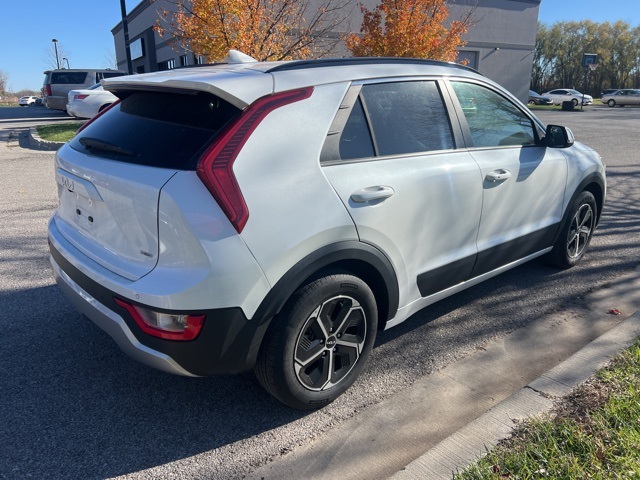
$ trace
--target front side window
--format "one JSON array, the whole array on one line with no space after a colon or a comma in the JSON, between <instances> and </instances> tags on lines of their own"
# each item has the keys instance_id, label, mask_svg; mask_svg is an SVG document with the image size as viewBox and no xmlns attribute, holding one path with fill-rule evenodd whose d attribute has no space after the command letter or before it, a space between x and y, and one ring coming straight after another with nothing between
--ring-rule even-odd
<instances>
[{"instance_id":1,"label":"front side window","mask_svg":"<svg viewBox=\"0 0 640 480\"><path fill-rule=\"evenodd\" d=\"M535 128L531 119L514 104L510 100L487 88L473 83L457 82L451 82L453 88L461 106L475 147L517 146L536 145Z\"/></svg>"}]
</instances>

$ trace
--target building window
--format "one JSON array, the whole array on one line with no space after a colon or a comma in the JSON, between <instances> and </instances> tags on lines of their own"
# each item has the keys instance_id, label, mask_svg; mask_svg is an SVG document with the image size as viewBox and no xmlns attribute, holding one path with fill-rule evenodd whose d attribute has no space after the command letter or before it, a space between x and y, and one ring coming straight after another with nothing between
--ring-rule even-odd
<instances>
[{"instance_id":1,"label":"building window","mask_svg":"<svg viewBox=\"0 0 640 480\"><path fill-rule=\"evenodd\" d=\"M180 66L183 67L188 65L188 55L181 55L180 58Z\"/></svg>"},{"instance_id":2,"label":"building window","mask_svg":"<svg viewBox=\"0 0 640 480\"><path fill-rule=\"evenodd\" d=\"M207 63L207 58L205 55L201 55L197 57L197 64L202 65Z\"/></svg>"},{"instance_id":3,"label":"building window","mask_svg":"<svg viewBox=\"0 0 640 480\"><path fill-rule=\"evenodd\" d=\"M469 67L473 68L477 70L478 68L478 59L479 51L458 51L458 55L455 63L463 64Z\"/></svg>"},{"instance_id":4,"label":"building window","mask_svg":"<svg viewBox=\"0 0 640 480\"><path fill-rule=\"evenodd\" d=\"M158 63L158 69L159 71L168 70L175 68L175 62L174 58L169 60Z\"/></svg>"}]
</instances>

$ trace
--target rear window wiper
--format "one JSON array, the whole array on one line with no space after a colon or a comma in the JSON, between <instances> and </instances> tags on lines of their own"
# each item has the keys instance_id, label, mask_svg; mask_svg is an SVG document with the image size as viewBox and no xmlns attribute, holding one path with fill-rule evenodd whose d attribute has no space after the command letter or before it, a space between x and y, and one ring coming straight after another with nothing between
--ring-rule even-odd
<instances>
[{"instance_id":1,"label":"rear window wiper","mask_svg":"<svg viewBox=\"0 0 640 480\"><path fill-rule=\"evenodd\" d=\"M104 141L95 138L87 137L83 137L79 139L79 143L88 149L93 149L102 151L107 152L111 152L120 154L128 156L137 156L134 152Z\"/></svg>"}]
</instances>

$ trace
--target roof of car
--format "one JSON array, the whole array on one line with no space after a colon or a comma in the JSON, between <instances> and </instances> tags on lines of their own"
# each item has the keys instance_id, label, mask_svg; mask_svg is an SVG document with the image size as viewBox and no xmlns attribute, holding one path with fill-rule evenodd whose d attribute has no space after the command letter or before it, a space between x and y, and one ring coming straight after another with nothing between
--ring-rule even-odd
<instances>
[{"instance_id":1,"label":"roof of car","mask_svg":"<svg viewBox=\"0 0 640 480\"><path fill-rule=\"evenodd\" d=\"M189 89L209 92L222 98L242 109L258 98L271 93L307 86L389 77L407 77L425 75L455 75L476 77L481 75L472 68L453 63L409 58L363 57L357 58L324 59L293 61L265 62L252 61L185 67L166 71L106 79L103 83L104 88L115 93L122 91L158 89ZM249 81L237 81L242 78Z\"/></svg>"}]
</instances>

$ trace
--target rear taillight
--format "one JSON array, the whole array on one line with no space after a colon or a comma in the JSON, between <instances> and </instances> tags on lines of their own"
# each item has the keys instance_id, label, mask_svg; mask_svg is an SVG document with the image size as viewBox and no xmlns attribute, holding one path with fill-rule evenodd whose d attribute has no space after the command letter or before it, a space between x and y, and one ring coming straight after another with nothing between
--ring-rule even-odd
<instances>
[{"instance_id":1,"label":"rear taillight","mask_svg":"<svg viewBox=\"0 0 640 480\"><path fill-rule=\"evenodd\" d=\"M90 95L84 94L80 95L74 95L74 100L82 100L88 97Z\"/></svg>"},{"instance_id":2,"label":"rear taillight","mask_svg":"<svg viewBox=\"0 0 640 480\"><path fill-rule=\"evenodd\" d=\"M205 315L168 314L137 306L128 303L120 299L114 298L115 302L129 313L133 319L143 332L156 337L168 340L179 340L186 341L195 339L199 334L204 324Z\"/></svg>"},{"instance_id":3,"label":"rear taillight","mask_svg":"<svg viewBox=\"0 0 640 480\"><path fill-rule=\"evenodd\" d=\"M50 84L46 84L45 87L45 94L46 96L50 96L52 95L51 86Z\"/></svg>"},{"instance_id":4,"label":"rear taillight","mask_svg":"<svg viewBox=\"0 0 640 480\"><path fill-rule=\"evenodd\" d=\"M76 133L76 135L80 133L82 131L101 116L103 115L112 108L116 106L116 105L120 103L120 99L119 99L107 107L105 108L96 115L81 126Z\"/></svg>"},{"instance_id":5,"label":"rear taillight","mask_svg":"<svg viewBox=\"0 0 640 480\"><path fill-rule=\"evenodd\" d=\"M233 164L243 146L252 133L266 116L277 108L309 98L313 92L313 86L266 96L259 99L246 108L237 120L230 125L203 154L198 163L197 171L198 175L215 199L238 233L242 231L249 217L249 212L233 171Z\"/></svg>"}]
</instances>

